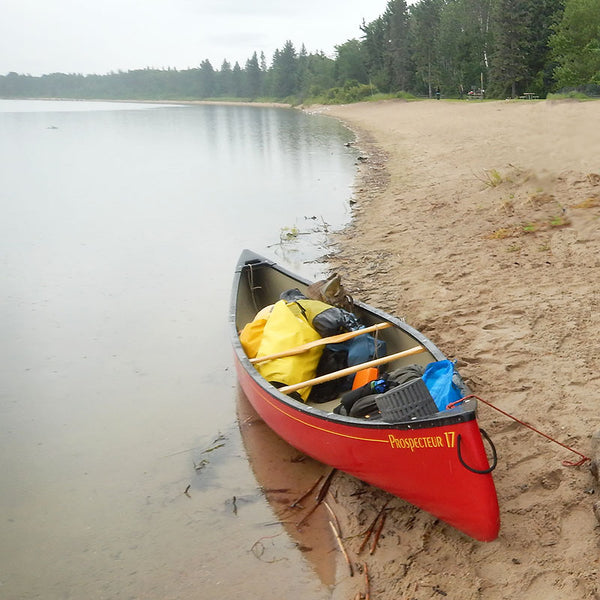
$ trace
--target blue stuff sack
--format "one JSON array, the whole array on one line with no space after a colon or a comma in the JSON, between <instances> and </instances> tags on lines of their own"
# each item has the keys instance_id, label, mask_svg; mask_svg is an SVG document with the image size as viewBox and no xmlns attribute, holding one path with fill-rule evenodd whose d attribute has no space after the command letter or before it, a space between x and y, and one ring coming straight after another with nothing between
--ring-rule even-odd
<instances>
[{"instance_id":1,"label":"blue stuff sack","mask_svg":"<svg viewBox=\"0 0 600 600\"><path fill-rule=\"evenodd\" d=\"M349 341L347 346L348 354L348 367L355 366L382 356L386 355L386 344L383 340L377 339L369 334L363 334Z\"/></svg>"},{"instance_id":2,"label":"blue stuff sack","mask_svg":"<svg viewBox=\"0 0 600 600\"><path fill-rule=\"evenodd\" d=\"M381 356L385 356L386 352L386 343L382 340L377 339L369 334L363 334L345 342L341 342L336 344L328 344L327 348L334 352L345 352L347 355L346 366L350 367L370 361Z\"/></svg>"},{"instance_id":3,"label":"blue stuff sack","mask_svg":"<svg viewBox=\"0 0 600 600\"><path fill-rule=\"evenodd\" d=\"M464 395L453 380L454 372L454 364L448 359L428 364L422 377L439 410L442 411L446 409L447 405L462 398Z\"/></svg>"}]
</instances>

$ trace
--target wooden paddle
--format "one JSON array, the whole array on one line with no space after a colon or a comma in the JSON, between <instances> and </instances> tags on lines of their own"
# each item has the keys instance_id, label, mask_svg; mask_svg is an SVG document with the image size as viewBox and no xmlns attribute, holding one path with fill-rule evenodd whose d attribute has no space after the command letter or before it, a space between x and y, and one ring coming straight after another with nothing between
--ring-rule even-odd
<instances>
[{"instance_id":1,"label":"wooden paddle","mask_svg":"<svg viewBox=\"0 0 600 600\"><path fill-rule=\"evenodd\" d=\"M296 355L318 346L330 344L340 343L361 335L381 330L393 326L388 322L383 322L361 329L319 339L278 353L250 359L250 363L254 364L284 357Z\"/></svg>"},{"instance_id":2,"label":"wooden paddle","mask_svg":"<svg viewBox=\"0 0 600 600\"><path fill-rule=\"evenodd\" d=\"M295 391L304 387L311 386L336 379L355 373L363 369L388 363L398 359L420 353L426 350L423 346L416 346L407 350L396 353L353 366L302 382L282 387L277 390L283 393L289 393Z\"/></svg>"}]
</instances>

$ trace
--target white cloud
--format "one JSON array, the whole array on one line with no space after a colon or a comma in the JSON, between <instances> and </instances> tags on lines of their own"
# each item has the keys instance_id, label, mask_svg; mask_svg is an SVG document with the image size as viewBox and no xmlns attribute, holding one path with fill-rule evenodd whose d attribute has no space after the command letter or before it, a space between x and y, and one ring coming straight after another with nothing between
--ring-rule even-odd
<instances>
[{"instance_id":1,"label":"white cloud","mask_svg":"<svg viewBox=\"0 0 600 600\"><path fill-rule=\"evenodd\" d=\"M224 59L244 65L253 52L264 52L269 62L276 48L281 48L289 38L298 50L303 42L309 52L321 50L329 54L334 53L334 46L354 37L361 37L360 27L363 17L368 23L384 12L388 0L305 0L301 3L271 0L102 0L0 0L2 18L0 22L0 75L12 71L37 75L52 72L106 73L112 70L152 67L174 67L182 69L196 66L204 59L209 59L215 68L219 68Z\"/></svg>"}]
</instances>

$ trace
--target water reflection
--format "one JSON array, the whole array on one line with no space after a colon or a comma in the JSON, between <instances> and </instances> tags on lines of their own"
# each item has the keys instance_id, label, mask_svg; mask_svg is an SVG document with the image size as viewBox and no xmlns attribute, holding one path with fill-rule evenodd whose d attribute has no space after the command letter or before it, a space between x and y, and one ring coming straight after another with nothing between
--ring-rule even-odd
<instances>
[{"instance_id":1,"label":"water reflection","mask_svg":"<svg viewBox=\"0 0 600 600\"><path fill-rule=\"evenodd\" d=\"M332 121L312 118L295 111L232 107L106 107L41 103L43 108L6 109L0 101L0 195L3 283L0 318L0 474L0 561L3 598L196 598L200 588L206 597L280 597L269 583L275 577L292 582L296 597L326 598L326 592L291 539L281 535L284 561L264 564L250 550L274 517L248 465L234 413L237 393L227 329L229 292L236 260L242 247L253 248L311 279L319 277L321 266L308 262L322 250L305 235L290 244L278 245L281 226L298 224L305 229L304 216L318 214L331 224L344 224L353 175L353 158L343 144L351 135ZM225 436L224 446L204 454L218 436ZM241 498L236 515L232 509L232 497ZM195 467L206 458L209 464L199 471Z\"/></svg>"},{"instance_id":2,"label":"water reflection","mask_svg":"<svg viewBox=\"0 0 600 600\"><path fill-rule=\"evenodd\" d=\"M242 437L252 470L278 520L325 585L332 585L335 580L335 545L328 522L329 518L325 507L321 505L313 514L309 514L314 505L318 488L293 507L294 502L301 498L328 474L329 468L301 454L271 431L254 410L250 403L240 389L238 399L238 415ZM264 545L260 544L256 552L262 555Z\"/></svg>"}]
</instances>

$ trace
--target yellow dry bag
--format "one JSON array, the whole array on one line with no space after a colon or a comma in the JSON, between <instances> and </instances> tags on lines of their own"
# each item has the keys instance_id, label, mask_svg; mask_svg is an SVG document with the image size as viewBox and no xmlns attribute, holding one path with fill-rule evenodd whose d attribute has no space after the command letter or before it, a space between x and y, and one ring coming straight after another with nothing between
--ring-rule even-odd
<instances>
[{"instance_id":1,"label":"yellow dry bag","mask_svg":"<svg viewBox=\"0 0 600 600\"><path fill-rule=\"evenodd\" d=\"M278 353L316 340L321 337L312 327L305 316L296 303L287 304L283 299L273 305L273 310L265 323L259 348L256 356L260 357ZM323 345L297 355L280 358L257 364L257 369L262 376L269 381L285 385L290 385L311 379L315 376L317 366L323 351ZM305 387L297 391L303 400L307 400L311 387Z\"/></svg>"}]
</instances>

